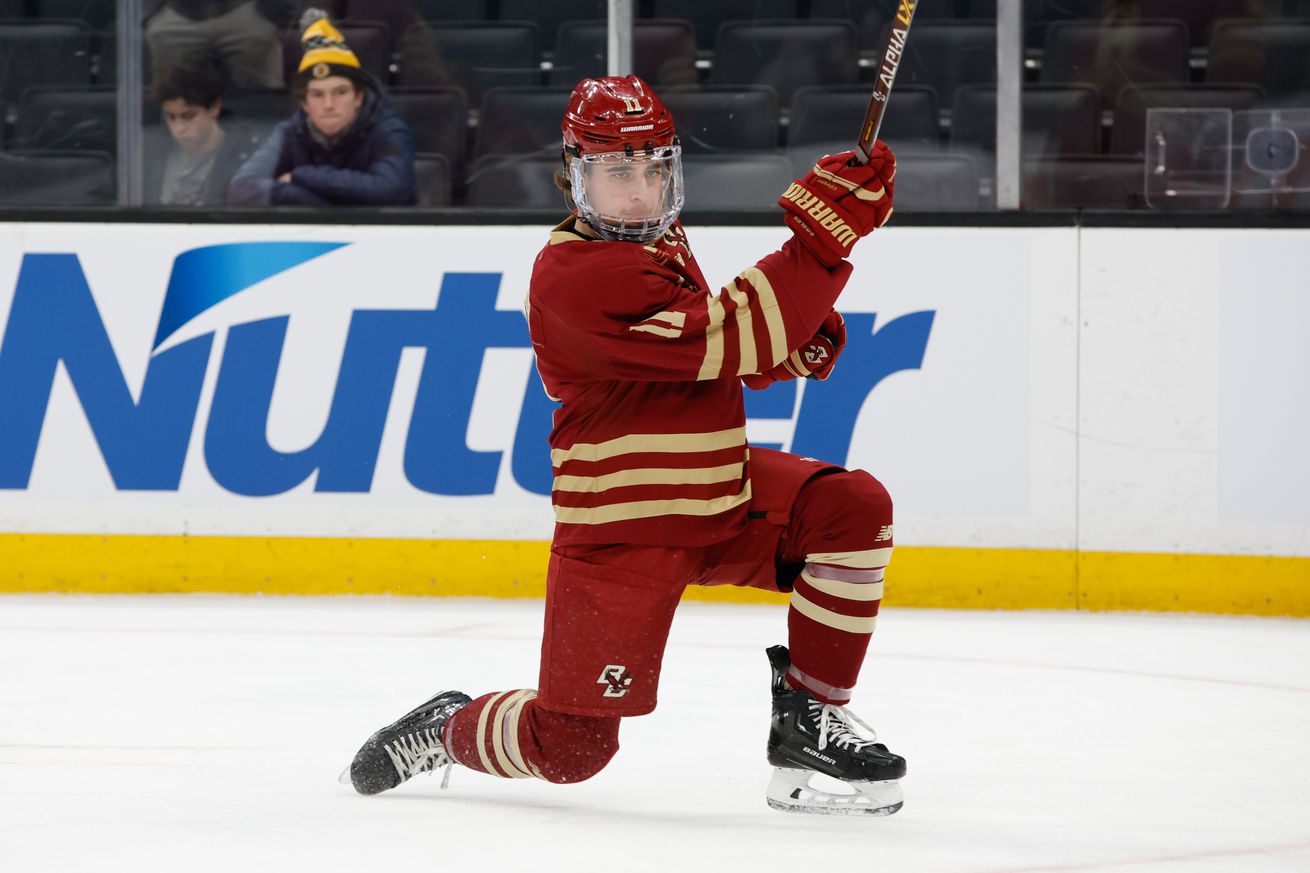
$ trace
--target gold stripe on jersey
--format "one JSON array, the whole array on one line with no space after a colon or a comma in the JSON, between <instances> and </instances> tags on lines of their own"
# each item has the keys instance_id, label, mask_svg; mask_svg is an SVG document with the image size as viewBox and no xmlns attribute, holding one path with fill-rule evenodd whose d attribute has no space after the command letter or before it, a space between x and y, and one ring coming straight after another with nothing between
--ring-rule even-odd
<instances>
[{"instance_id":1,"label":"gold stripe on jersey","mask_svg":"<svg viewBox=\"0 0 1310 873\"><path fill-rule=\"evenodd\" d=\"M563 475L555 477L553 490L572 492L600 492L615 488L642 485L699 485L712 484L740 479L744 471L744 463L739 462L715 467L683 469L675 468L644 468L627 470L596 476Z\"/></svg>"},{"instance_id":2,"label":"gold stripe on jersey","mask_svg":"<svg viewBox=\"0 0 1310 873\"><path fill-rule=\"evenodd\" d=\"M708 294L706 298L708 320L706 328L706 353L697 376L698 381L719 378L724 360L724 338L723 329L725 318L725 311L721 298Z\"/></svg>"},{"instance_id":3,"label":"gold stripe on jersey","mask_svg":"<svg viewBox=\"0 0 1310 873\"><path fill-rule=\"evenodd\" d=\"M713 498L685 498L626 502L594 507L554 507L555 515L558 522L571 524L596 525L668 515L684 515L700 517L715 515L729 510L749 501L751 496L750 482L739 494Z\"/></svg>"},{"instance_id":4,"label":"gold stripe on jersey","mask_svg":"<svg viewBox=\"0 0 1310 873\"><path fill-rule=\"evenodd\" d=\"M491 728L491 736L493 748L497 761L503 771L511 778L532 778L533 774L516 764L507 751L505 742L511 716L516 716L522 705L536 693L529 690L520 690L510 695L496 713L495 723Z\"/></svg>"},{"instance_id":5,"label":"gold stripe on jersey","mask_svg":"<svg viewBox=\"0 0 1310 873\"><path fill-rule=\"evenodd\" d=\"M645 332L668 338L679 338L682 334L682 328L668 328L644 323L636 325L630 327L629 330L636 332Z\"/></svg>"},{"instance_id":6,"label":"gold stripe on jersey","mask_svg":"<svg viewBox=\"0 0 1310 873\"><path fill-rule=\"evenodd\" d=\"M801 577L808 585L819 592L843 599L857 601L873 601L882 599L884 592L884 582L850 582L819 578L812 575L807 570L802 572Z\"/></svg>"},{"instance_id":7,"label":"gold stripe on jersey","mask_svg":"<svg viewBox=\"0 0 1310 873\"><path fill-rule=\"evenodd\" d=\"M757 292L769 339L770 347L768 366L761 369L768 369L783 361L788 355L785 324L776 294L767 276L756 267L751 267L741 273L741 277L751 284Z\"/></svg>"},{"instance_id":8,"label":"gold stripe on jersey","mask_svg":"<svg viewBox=\"0 0 1310 873\"><path fill-rule=\"evenodd\" d=\"M890 547L862 551L806 554L805 560L810 563L826 564L857 569L874 569L887 566L893 549Z\"/></svg>"},{"instance_id":9,"label":"gold stripe on jersey","mask_svg":"<svg viewBox=\"0 0 1310 873\"><path fill-rule=\"evenodd\" d=\"M793 590L790 600L790 606L798 612L816 622L835 629L858 634L871 634L875 629L877 617L860 617L843 615L815 604L803 597L799 591Z\"/></svg>"},{"instance_id":10,"label":"gold stripe on jersey","mask_svg":"<svg viewBox=\"0 0 1310 873\"><path fill-rule=\"evenodd\" d=\"M597 443L577 443L566 449L552 449L551 454L552 464L557 467L570 460L593 462L631 453L691 453L710 452L737 446L745 447L746 439L745 426L712 432L700 433L632 434Z\"/></svg>"},{"instance_id":11,"label":"gold stripe on jersey","mask_svg":"<svg viewBox=\"0 0 1310 873\"><path fill-rule=\"evenodd\" d=\"M738 330L739 364L737 375L744 375L758 372L756 344L753 326L753 317L748 294L740 290L735 281L725 286L723 290L736 304L735 317Z\"/></svg>"}]
</instances>

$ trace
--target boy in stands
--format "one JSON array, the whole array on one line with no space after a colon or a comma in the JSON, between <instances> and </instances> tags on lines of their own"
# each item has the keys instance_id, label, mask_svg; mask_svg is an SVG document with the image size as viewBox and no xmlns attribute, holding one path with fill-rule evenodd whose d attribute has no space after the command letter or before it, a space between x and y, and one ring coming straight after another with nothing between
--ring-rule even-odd
<instances>
[{"instance_id":1,"label":"boy in stands","mask_svg":"<svg viewBox=\"0 0 1310 873\"><path fill-rule=\"evenodd\" d=\"M530 331L545 391L560 402L550 438L556 524L548 572L545 628L538 688L502 691L473 699L457 691L442 692L368 739L344 775L364 795L391 789L418 772L458 764L496 776L574 783L597 774L617 751L620 719L652 712L668 630L682 591L687 584L737 584L790 592L788 645L769 648L773 708L766 757L776 769L766 796L771 806L788 811L885 815L899 810L905 764L846 709L874 628L892 545L892 507L886 489L868 473L746 444L742 383L760 389L777 380L827 377L845 341L842 319L832 308L853 269L845 259L855 241L885 223L892 211L895 158L882 142L867 165L852 162L853 152L824 157L780 198L793 237L712 295L677 219L683 202L680 150L669 111L643 80L631 76L583 80L573 92L563 123L564 185L575 207L536 259L527 303ZM831 792L808 784L815 772L841 780L845 789Z\"/></svg>"}]
</instances>

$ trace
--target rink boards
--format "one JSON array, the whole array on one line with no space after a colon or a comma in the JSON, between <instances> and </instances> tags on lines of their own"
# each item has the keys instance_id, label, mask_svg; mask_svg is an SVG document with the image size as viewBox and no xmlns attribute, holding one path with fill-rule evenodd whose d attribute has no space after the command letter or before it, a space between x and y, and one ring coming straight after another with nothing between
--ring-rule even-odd
<instances>
[{"instance_id":1,"label":"rink boards","mask_svg":"<svg viewBox=\"0 0 1310 873\"><path fill-rule=\"evenodd\" d=\"M540 596L551 524L548 434L551 408L536 379L522 306L542 227L344 227L0 224L0 591L195 591ZM887 484L897 504L897 549L888 583L888 603L947 607L1141 609L1310 615L1310 345L1302 338L1310 317L1310 231L1085 229L1067 228L887 228L857 248L854 276L841 301L851 340L828 383L782 384L747 399L751 441L867 469ZM786 238L779 228L689 228L693 247L710 282L723 283ZM699 596L746 596L712 589Z\"/></svg>"}]
</instances>

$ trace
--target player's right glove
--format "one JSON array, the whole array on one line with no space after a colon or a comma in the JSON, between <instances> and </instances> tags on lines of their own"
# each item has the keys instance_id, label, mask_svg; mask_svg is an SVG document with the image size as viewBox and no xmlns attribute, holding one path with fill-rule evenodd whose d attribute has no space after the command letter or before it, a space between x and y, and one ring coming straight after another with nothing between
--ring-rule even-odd
<instances>
[{"instance_id":1,"label":"player's right glove","mask_svg":"<svg viewBox=\"0 0 1310 873\"><path fill-rule=\"evenodd\" d=\"M786 212L785 219L795 236L827 266L834 267L849 254L855 241L884 224L891 215L896 164L895 157L885 143L879 140L868 163L849 165L856 154L852 151L823 156L805 177L792 183L778 202Z\"/></svg>"}]
</instances>

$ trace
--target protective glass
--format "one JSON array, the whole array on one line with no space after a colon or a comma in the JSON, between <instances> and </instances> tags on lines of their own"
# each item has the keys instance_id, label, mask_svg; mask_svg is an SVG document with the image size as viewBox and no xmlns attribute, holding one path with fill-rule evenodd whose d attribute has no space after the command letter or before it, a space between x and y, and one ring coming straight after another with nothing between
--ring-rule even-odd
<instances>
[{"instance_id":1,"label":"protective glass","mask_svg":"<svg viewBox=\"0 0 1310 873\"><path fill-rule=\"evenodd\" d=\"M580 156L570 161L569 168L573 197L581 216L605 239L613 241L650 242L662 236L677 218L684 204L684 191L680 145L656 148L652 154L615 152Z\"/></svg>"}]
</instances>

